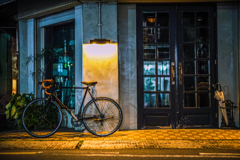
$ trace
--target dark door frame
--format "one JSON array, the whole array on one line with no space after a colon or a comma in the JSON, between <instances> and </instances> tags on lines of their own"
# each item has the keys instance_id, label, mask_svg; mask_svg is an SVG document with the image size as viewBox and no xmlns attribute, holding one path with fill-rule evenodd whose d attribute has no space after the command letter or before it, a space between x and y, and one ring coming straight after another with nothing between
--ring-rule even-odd
<instances>
[{"instance_id":1,"label":"dark door frame","mask_svg":"<svg viewBox=\"0 0 240 160\"><path fill-rule=\"evenodd\" d=\"M168 8L174 7L175 13L175 20L174 18L169 21L176 20L175 39L175 47L174 51L175 55L174 54L175 62L175 71L178 71L178 57L177 53L178 53L177 49L178 49L177 45L179 40L177 34L178 33L179 19L177 13L177 7L180 6L190 7L193 6L206 6L206 4L199 3L195 3L183 4L177 3L179 4L137 4L137 65L137 91L138 113L138 129L144 129L144 119L143 104L142 106L143 100L142 96L143 94L143 68L139 68L139 64L143 63L142 53L139 55L138 53L143 51L141 41L142 43L142 23L141 25L142 19L142 7L147 8L152 11L154 11L154 8L163 7L170 7ZM215 36L211 39L210 44L214 45L214 50L210 51L213 57L211 57L211 64L215 64L215 68L210 67L211 80L210 84L216 83L217 81L217 77L218 73L216 63L213 61L217 60L217 51L216 42L217 36L216 23L216 19L215 15L216 11L216 3L208 3L207 6L211 6L213 8L214 12L214 19L213 26L211 30ZM175 98L174 103L174 107L173 105L172 110L173 116L171 122L172 128L179 128L179 117L178 113L180 112L179 109L179 99L184 97L181 96L183 95L178 95L179 91L178 92L179 88L177 83L174 89L175 90L173 95ZM212 114L216 113L216 118L215 116L211 118L212 122L212 126L209 127L213 128L217 128L218 126L218 109L217 104L215 100L213 100L213 93L211 94L211 98ZM178 75L178 73L176 73L176 78ZM211 87L211 92L213 92L213 90ZM158 114L158 112L155 113ZM214 77L213 79L211 78Z\"/></svg>"}]
</instances>

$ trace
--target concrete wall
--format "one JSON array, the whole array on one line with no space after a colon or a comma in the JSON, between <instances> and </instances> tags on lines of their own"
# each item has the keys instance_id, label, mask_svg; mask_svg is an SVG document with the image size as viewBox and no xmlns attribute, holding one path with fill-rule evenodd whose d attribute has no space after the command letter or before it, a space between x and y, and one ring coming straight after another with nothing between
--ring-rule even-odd
<instances>
[{"instance_id":1,"label":"concrete wall","mask_svg":"<svg viewBox=\"0 0 240 160\"><path fill-rule=\"evenodd\" d=\"M78 87L82 87L82 85L81 83L83 79L83 74L82 69L83 71L82 51L83 36L83 32L82 11L82 5L80 5L75 7L75 54L76 52L75 57L75 86ZM77 114L80 108L82 100L83 94L83 90L76 89L75 92L75 114Z\"/></svg>"},{"instance_id":2,"label":"concrete wall","mask_svg":"<svg viewBox=\"0 0 240 160\"><path fill-rule=\"evenodd\" d=\"M239 29L238 26L239 18L237 18L238 11L238 7L236 3L230 4L225 4L227 3L221 4L219 3L217 6L217 33L218 41L217 39L218 51L218 82L222 85L222 89L224 93L225 99L233 101L235 105L238 105L238 109L236 110L235 111L234 116L237 127L239 127L239 105L238 104L239 99L238 90L239 86L238 73L238 67L237 67L239 63L238 58L238 44L239 46L238 37L238 33ZM220 125L222 116L220 110L219 111L219 127Z\"/></svg>"},{"instance_id":3,"label":"concrete wall","mask_svg":"<svg viewBox=\"0 0 240 160\"><path fill-rule=\"evenodd\" d=\"M20 68L19 75L20 87L19 85L20 91L19 89L20 94L25 93L33 93L34 95L34 76L33 76L30 74L34 72L34 63L33 59L35 52L35 29L34 31L35 24L34 19L31 19L27 20L19 20L19 50L20 64ZM26 64L26 63L29 59L29 57L31 57L31 61L28 61L30 62Z\"/></svg>"},{"instance_id":4,"label":"concrete wall","mask_svg":"<svg viewBox=\"0 0 240 160\"><path fill-rule=\"evenodd\" d=\"M136 28L136 4L118 4L118 25L119 47L119 85L120 101L120 105L123 111L123 117L124 117L121 129L137 129L137 64L136 62L137 58L137 54L136 35L137 37Z\"/></svg>"},{"instance_id":5,"label":"concrete wall","mask_svg":"<svg viewBox=\"0 0 240 160\"><path fill-rule=\"evenodd\" d=\"M117 50L112 53L110 57L104 57L104 52L94 55L96 56L91 56L87 50L83 48L83 81L98 81L98 84L96 85L97 93L99 97L109 97L113 99L119 103L119 96L118 75L118 61ZM91 49L97 48L92 43L90 46L89 42L93 39L99 39L99 11L98 7L99 7L98 3L83 3L83 12L82 10L83 16L83 44L87 44L82 47L86 46ZM101 8L102 30L102 39L109 39L113 43L117 43L117 5L116 1L111 3L101 3ZM96 54L99 50L95 50Z\"/></svg>"}]
</instances>

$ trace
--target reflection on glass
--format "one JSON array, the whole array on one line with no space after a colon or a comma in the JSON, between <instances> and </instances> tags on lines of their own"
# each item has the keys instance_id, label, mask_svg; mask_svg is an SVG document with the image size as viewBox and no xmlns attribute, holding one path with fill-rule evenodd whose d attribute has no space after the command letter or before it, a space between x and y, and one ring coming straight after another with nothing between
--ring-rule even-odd
<instances>
[{"instance_id":1,"label":"reflection on glass","mask_svg":"<svg viewBox=\"0 0 240 160\"><path fill-rule=\"evenodd\" d=\"M155 29L153 28L143 28L143 42L146 43L155 43Z\"/></svg>"},{"instance_id":2,"label":"reflection on glass","mask_svg":"<svg viewBox=\"0 0 240 160\"><path fill-rule=\"evenodd\" d=\"M209 40L209 35L208 28L199 28L198 30L197 28L198 35L197 33L198 37L197 35L197 41L200 42L208 42Z\"/></svg>"},{"instance_id":3,"label":"reflection on glass","mask_svg":"<svg viewBox=\"0 0 240 160\"><path fill-rule=\"evenodd\" d=\"M156 78L154 77L144 77L144 91L156 91Z\"/></svg>"},{"instance_id":4,"label":"reflection on glass","mask_svg":"<svg viewBox=\"0 0 240 160\"><path fill-rule=\"evenodd\" d=\"M170 68L169 61L158 61L158 75L170 75Z\"/></svg>"},{"instance_id":5,"label":"reflection on glass","mask_svg":"<svg viewBox=\"0 0 240 160\"><path fill-rule=\"evenodd\" d=\"M170 97L169 93L158 93L158 98L157 96L158 100L158 107L170 107Z\"/></svg>"},{"instance_id":6,"label":"reflection on glass","mask_svg":"<svg viewBox=\"0 0 240 160\"><path fill-rule=\"evenodd\" d=\"M169 29L162 29L158 28L157 31L157 41L158 43L165 42L169 42Z\"/></svg>"},{"instance_id":7,"label":"reflection on glass","mask_svg":"<svg viewBox=\"0 0 240 160\"><path fill-rule=\"evenodd\" d=\"M169 13L158 13L157 16L157 26L168 26L169 24Z\"/></svg>"},{"instance_id":8,"label":"reflection on glass","mask_svg":"<svg viewBox=\"0 0 240 160\"><path fill-rule=\"evenodd\" d=\"M188 29L183 29L183 41L186 42L195 42L196 34L196 29L194 28L186 28Z\"/></svg>"},{"instance_id":9,"label":"reflection on glass","mask_svg":"<svg viewBox=\"0 0 240 160\"><path fill-rule=\"evenodd\" d=\"M208 44L198 44L197 47L197 57L200 58L209 58L209 55Z\"/></svg>"},{"instance_id":10,"label":"reflection on glass","mask_svg":"<svg viewBox=\"0 0 240 160\"><path fill-rule=\"evenodd\" d=\"M184 96L184 107L196 107L196 97L195 93L185 93Z\"/></svg>"},{"instance_id":11,"label":"reflection on glass","mask_svg":"<svg viewBox=\"0 0 240 160\"><path fill-rule=\"evenodd\" d=\"M68 23L53 25L54 26L45 27L45 34L44 38L45 52L48 56L45 57L44 60L47 65L48 68L44 76L45 76L46 79L53 79L58 87L74 87L75 85L75 26L74 28L75 24L74 22L68 22ZM71 108L75 108L75 91L71 89L63 89L61 88L57 93L59 99L67 106ZM48 52L51 52L54 51L54 54L48 54Z\"/></svg>"},{"instance_id":12,"label":"reflection on glass","mask_svg":"<svg viewBox=\"0 0 240 160\"><path fill-rule=\"evenodd\" d=\"M196 80L195 76L193 77L184 77L184 90L187 91L195 91L195 78Z\"/></svg>"},{"instance_id":13,"label":"reflection on glass","mask_svg":"<svg viewBox=\"0 0 240 160\"><path fill-rule=\"evenodd\" d=\"M195 44L184 44L183 47L183 52L184 58L195 58Z\"/></svg>"},{"instance_id":14,"label":"reflection on glass","mask_svg":"<svg viewBox=\"0 0 240 160\"><path fill-rule=\"evenodd\" d=\"M209 98L210 95L209 92L203 93L199 92L201 93L198 93L198 107L210 107L209 102L210 99Z\"/></svg>"},{"instance_id":15,"label":"reflection on glass","mask_svg":"<svg viewBox=\"0 0 240 160\"><path fill-rule=\"evenodd\" d=\"M209 74L208 60L200 60L202 61L197 61L198 74Z\"/></svg>"},{"instance_id":16,"label":"reflection on glass","mask_svg":"<svg viewBox=\"0 0 240 160\"><path fill-rule=\"evenodd\" d=\"M197 81L197 86L198 90L209 90L209 76L198 76Z\"/></svg>"},{"instance_id":17,"label":"reflection on glass","mask_svg":"<svg viewBox=\"0 0 240 160\"><path fill-rule=\"evenodd\" d=\"M143 26L155 26L155 13L153 12L144 12L143 15Z\"/></svg>"},{"instance_id":18,"label":"reflection on glass","mask_svg":"<svg viewBox=\"0 0 240 160\"><path fill-rule=\"evenodd\" d=\"M144 61L144 67L143 65L144 69L143 67L144 71L144 75L155 75L156 74L156 70L155 61Z\"/></svg>"},{"instance_id":19,"label":"reflection on glass","mask_svg":"<svg viewBox=\"0 0 240 160\"><path fill-rule=\"evenodd\" d=\"M191 26L195 25L195 13L193 12L183 12L183 25L186 26Z\"/></svg>"},{"instance_id":20,"label":"reflection on glass","mask_svg":"<svg viewBox=\"0 0 240 160\"><path fill-rule=\"evenodd\" d=\"M158 91L170 91L170 77L158 77Z\"/></svg>"},{"instance_id":21,"label":"reflection on glass","mask_svg":"<svg viewBox=\"0 0 240 160\"><path fill-rule=\"evenodd\" d=\"M151 45L145 44L143 46L143 58L146 59L155 59L155 45Z\"/></svg>"},{"instance_id":22,"label":"reflection on glass","mask_svg":"<svg viewBox=\"0 0 240 160\"><path fill-rule=\"evenodd\" d=\"M183 60L184 66L184 74L195 74L195 61L193 60L185 60L184 62Z\"/></svg>"},{"instance_id":23,"label":"reflection on glass","mask_svg":"<svg viewBox=\"0 0 240 160\"><path fill-rule=\"evenodd\" d=\"M144 108L155 107L156 105L156 94L154 93L144 93Z\"/></svg>"},{"instance_id":24,"label":"reflection on glass","mask_svg":"<svg viewBox=\"0 0 240 160\"><path fill-rule=\"evenodd\" d=\"M158 58L169 58L169 49L170 45L168 44L158 44L157 46Z\"/></svg>"},{"instance_id":25,"label":"reflection on glass","mask_svg":"<svg viewBox=\"0 0 240 160\"><path fill-rule=\"evenodd\" d=\"M208 26L209 21L208 16L208 12L198 12L197 15L197 25L200 26Z\"/></svg>"}]
</instances>

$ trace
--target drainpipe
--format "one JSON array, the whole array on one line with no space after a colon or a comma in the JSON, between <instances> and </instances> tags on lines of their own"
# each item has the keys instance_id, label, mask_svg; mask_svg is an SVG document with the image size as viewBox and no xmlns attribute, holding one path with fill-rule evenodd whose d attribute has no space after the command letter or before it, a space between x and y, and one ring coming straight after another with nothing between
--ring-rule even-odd
<instances>
[{"instance_id":1,"label":"drainpipe","mask_svg":"<svg viewBox=\"0 0 240 160\"><path fill-rule=\"evenodd\" d=\"M101 0L99 0L99 39L102 39L102 30L101 17Z\"/></svg>"}]
</instances>

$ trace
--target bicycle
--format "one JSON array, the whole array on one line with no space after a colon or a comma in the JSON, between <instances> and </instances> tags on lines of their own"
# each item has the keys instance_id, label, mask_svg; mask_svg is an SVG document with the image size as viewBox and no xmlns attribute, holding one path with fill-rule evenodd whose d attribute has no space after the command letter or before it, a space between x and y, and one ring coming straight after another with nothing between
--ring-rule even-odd
<instances>
[{"instance_id":1,"label":"bicycle","mask_svg":"<svg viewBox=\"0 0 240 160\"><path fill-rule=\"evenodd\" d=\"M73 87L76 89L80 89L85 90L84 96L79 110L77 116L66 106L59 100L55 93L56 90L59 89L54 81L50 79L47 79L42 82L39 82L44 90L46 95L50 95L46 98L39 98L32 101L26 106L23 112L22 116L22 120L23 126L27 133L34 137L41 138L49 137L50 136L57 132L62 122L62 114L61 107L65 109L72 117L71 122L74 127L84 126L91 134L101 137L107 136L112 134L118 130L122 122L123 115L120 107L117 102L109 98L105 97L99 97L95 98L90 91L92 86L96 86L97 82L83 82L81 83L87 85L87 87ZM88 92L91 98L91 99L81 111ZM49 85L45 85L46 82L50 83ZM49 89L52 92L48 92ZM61 87L64 88L69 88L67 87Z\"/></svg>"}]
</instances>

